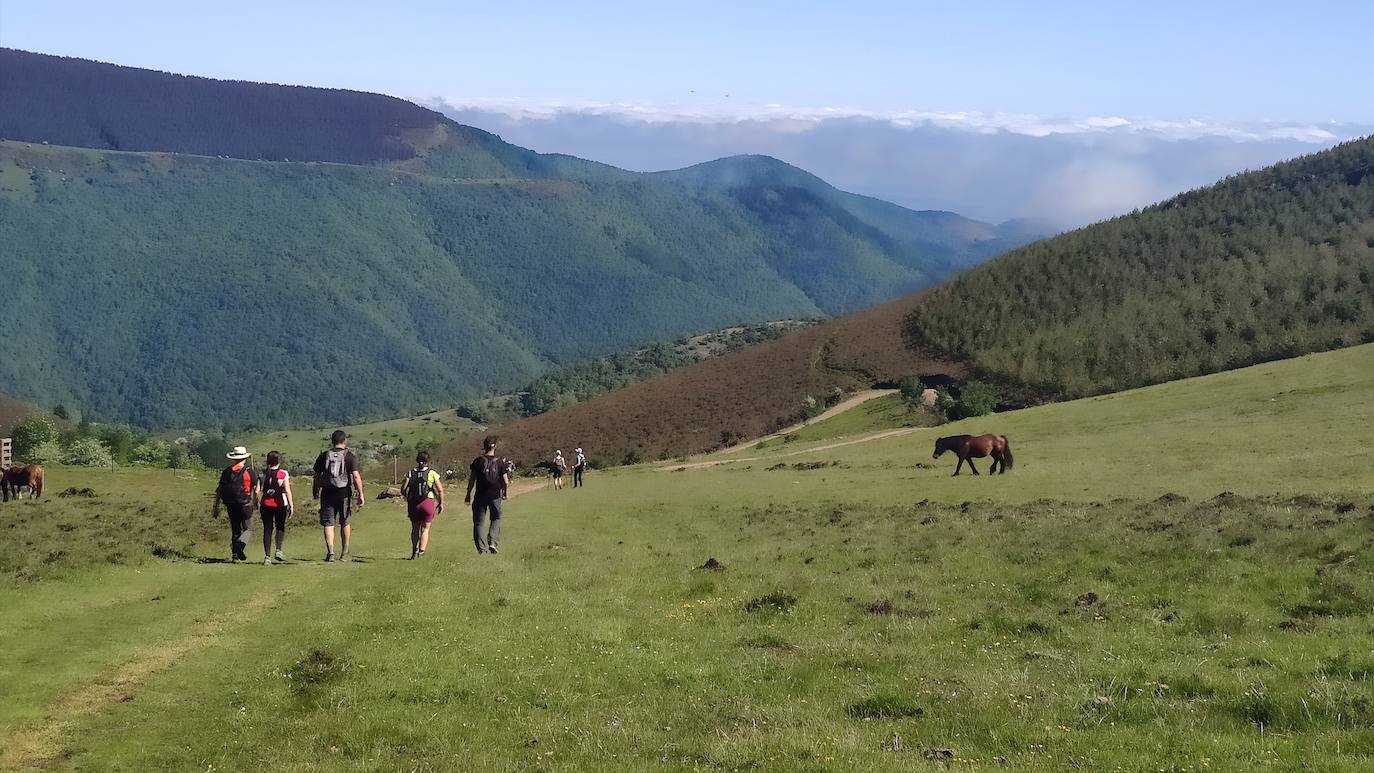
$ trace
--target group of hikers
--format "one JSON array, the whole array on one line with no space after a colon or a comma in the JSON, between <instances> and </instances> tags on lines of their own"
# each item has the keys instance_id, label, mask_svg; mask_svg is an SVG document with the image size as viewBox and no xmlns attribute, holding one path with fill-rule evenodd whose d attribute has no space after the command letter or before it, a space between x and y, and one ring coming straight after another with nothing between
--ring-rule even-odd
<instances>
[{"instance_id":1,"label":"group of hikers","mask_svg":"<svg viewBox=\"0 0 1374 773\"><path fill-rule=\"evenodd\" d=\"M556 491L564 488L563 477L568 466L567 461L559 448L555 453L552 465L553 486ZM586 457L582 448L578 446L575 450L574 460L572 465L573 473L573 487L583 487L583 475L586 465Z\"/></svg>"},{"instance_id":2,"label":"group of hikers","mask_svg":"<svg viewBox=\"0 0 1374 773\"><path fill-rule=\"evenodd\" d=\"M215 493L212 515L218 518L222 506L230 523L232 561L246 561L254 511L261 513L264 565L286 561L283 546L287 520L295 511L296 503L290 473L282 467L283 456L278 450L267 453L262 473L255 473L250 463L251 453L240 445L225 455L231 464L222 471ZM348 448L347 434L340 429L331 435L331 447L318 455L313 466L312 499L319 501L319 520L326 548L324 562L350 561L351 517L365 505L364 487L357 459ZM512 463L496 454L497 439L489 436L482 441L482 452L469 466L464 503L472 506L474 544L479 554L498 554L503 503L508 493ZM411 560L419 559L427 550L431 523L445 509L445 490L441 475L429 467L430 455L421 450L401 487L411 525ZM335 550L335 526L339 527L339 552Z\"/></svg>"}]
</instances>

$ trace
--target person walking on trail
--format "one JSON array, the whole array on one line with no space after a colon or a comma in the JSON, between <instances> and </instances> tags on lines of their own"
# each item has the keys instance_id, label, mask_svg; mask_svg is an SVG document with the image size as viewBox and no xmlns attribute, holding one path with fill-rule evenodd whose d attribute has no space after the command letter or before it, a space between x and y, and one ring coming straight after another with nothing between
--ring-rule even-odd
<instances>
[{"instance_id":1,"label":"person walking on trail","mask_svg":"<svg viewBox=\"0 0 1374 773\"><path fill-rule=\"evenodd\" d=\"M586 465L586 458L581 447L575 448L573 487L583 487L583 475Z\"/></svg>"},{"instance_id":2,"label":"person walking on trail","mask_svg":"<svg viewBox=\"0 0 1374 773\"><path fill-rule=\"evenodd\" d=\"M320 502L320 524L323 528L327 551L324 561L331 562L335 560L334 526L339 525L341 532L341 551L338 556L341 561L350 561L351 520L355 507L361 509L365 503L362 480L355 456L347 447L347 434L341 430L336 430L331 437L332 447L319 455L314 465L313 497Z\"/></svg>"},{"instance_id":3,"label":"person walking on trail","mask_svg":"<svg viewBox=\"0 0 1374 773\"><path fill-rule=\"evenodd\" d=\"M249 464L250 454L244 447L240 446L232 449L225 457L233 463L222 471L216 490L212 512L214 519L219 517L221 505L225 508L231 529L231 561L247 561L246 548L251 535L251 524L256 495L254 474Z\"/></svg>"},{"instance_id":4,"label":"person walking on trail","mask_svg":"<svg viewBox=\"0 0 1374 773\"><path fill-rule=\"evenodd\" d=\"M479 554L497 553L501 530L500 525L504 497L509 485L508 464L495 454L496 438L488 436L483 442L483 451L470 465L464 502L472 506L474 543Z\"/></svg>"},{"instance_id":5,"label":"person walking on trail","mask_svg":"<svg viewBox=\"0 0 1374 773\"><path fill-rule=\"evenodd\" d=\"M553 462L553 486L555 490L561 490L564 486L563 481L563 477L567 464L560 450L556 450Z\"/></svg>"},{"instance_id":6,"label":"person walking on trail","mask_svg":"<svg viewBox=\"0 0 1374 773\"><path fill-rule=\"evenodd\" d=\"M294 499L289 472L281 467L282 459L281 452L275 450L268 453L265 460L266 467L259 477L258 487L259 509L262 518L264 565L270 565L274 557L276 562L284 562L283 545L287 520L294 511ZM271 552L275 534L275 556Z\"/></svg>"},{"instance_id":7,"label":"person walking on trail","mask_svg":"<svg viewBox=\"0 0 1374 773\"><path fill-rule=\"evenodd\" d=\"M411 561L420 558L426 551L432 522L437 515L443 512L445 492L441 476L429 467L429 453L421 450L416 457L416 466L408 474L401 491L406 498L409 518L411 522Z\"/></svg>"}]
</instances>

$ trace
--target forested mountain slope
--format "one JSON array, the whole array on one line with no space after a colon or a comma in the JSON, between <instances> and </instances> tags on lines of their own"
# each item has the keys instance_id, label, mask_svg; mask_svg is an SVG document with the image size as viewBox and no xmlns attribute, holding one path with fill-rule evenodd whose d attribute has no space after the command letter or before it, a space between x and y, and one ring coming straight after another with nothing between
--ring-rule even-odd
<instances>
[{"instance_id":1,"label":"forested mountain slope","mask_svg":"<svg viewBox=\"0 0 1374 773\"><path fill-rule=\"evenodd\" d=\"M1211 187L1186 193L1141 211L1023 247L929 292L910 318L909 329L916 341L935 346L993 376L1068 397L1107 392L1374 340L1374 139L1363 139L1260 171L1233 176Z\"/></svg>"},{"instance_id":2,"label":"forested mountain slope","mask_svg":"<svg viewBox=\"0 0 1374 773\"><path fill-rule=\"evenodd\" d=\"M728 191L693 180L688 172L645 176L570 157L534 153L400 100L355 92L217 81L0 49L0 201L0 270L8 300L0 308L0 384L17 397L65 402L94 417L158 427L228 422L266 424L357 420L443 405L527 381L549 366L734 323L844 313L920 288L1001 246L995 228L946 213L918 213L843 193L778 161L726 159L737 174Z\"/></svg>"}]
</instances>

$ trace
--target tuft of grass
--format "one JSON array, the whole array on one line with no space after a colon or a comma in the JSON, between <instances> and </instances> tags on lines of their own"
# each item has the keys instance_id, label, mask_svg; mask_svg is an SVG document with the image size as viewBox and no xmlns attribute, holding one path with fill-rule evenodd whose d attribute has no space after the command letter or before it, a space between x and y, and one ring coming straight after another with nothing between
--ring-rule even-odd
<instances>
[{"instance_id":1,"label":"tuft of grass","mask_svg":"<svg viewBox=\"0 0 1374 773\"><path fill-rule=\"evenodd\" d=\"M787 612L795 606L798 600L793 594L783 591L774 591L749 600L744 606L744 610L751 613L768 612Z\"/></svg>"},{"instance_id":2,"label":"tuft of grass","mask_svg":"<svg viewBox=\"0 0 1374 773\"><path fill-rule=\"evenodd\" d=\"M889 719L897 719L922 716L925 712L914 700L906 697L888 694L880 694L848 705L845 710L846 715L852 719L866 720Z\"/></svg>"}]
</instances>

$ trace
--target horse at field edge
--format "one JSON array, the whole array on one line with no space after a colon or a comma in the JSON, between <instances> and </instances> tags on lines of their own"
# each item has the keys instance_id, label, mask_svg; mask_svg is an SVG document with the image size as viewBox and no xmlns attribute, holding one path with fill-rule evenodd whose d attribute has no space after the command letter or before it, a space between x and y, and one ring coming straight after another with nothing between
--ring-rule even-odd
<instances>
[{"instance_id":1,"label":"horse at field edge","mask_svg":"<svg viewBox=\"0 0 1374 773\"><path fill-rule=\"evenodd\" d=\"M932 459L937 459L947 451L955 452L959 460L953 476L958 475L966 462L975 476L979 474L973 463L973 459L991 456L994 462L988 474L1001 474L1013 466L1014 462L1012 450L1007 437L1003 435L986 434L982 435L957 435L938 438Z\"/></svg>"},{"instance_id":2,"label":"horse at field edge","mask_svg":"<svg viewBox=\"0 0 1374 773\"><path fill-rule=\"evenodd\" d=\"M40 498L42 494L44 478L44 469L38 465L29 465L24 467L14 466L0 471L0 495L4 502L8 502L12 493L17 501L20 497L22 488L27 487L33 499Z\"/></svg>"}]
</instances>

